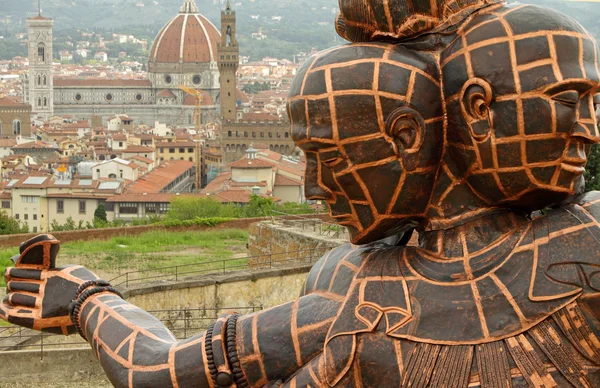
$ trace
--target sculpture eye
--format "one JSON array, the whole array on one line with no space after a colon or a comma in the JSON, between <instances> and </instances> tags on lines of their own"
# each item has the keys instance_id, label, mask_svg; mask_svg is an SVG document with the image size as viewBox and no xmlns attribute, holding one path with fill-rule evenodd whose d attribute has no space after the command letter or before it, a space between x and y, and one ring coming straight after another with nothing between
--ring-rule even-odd
<instances>
[{"instance_id":1,"label":"sculpture eye","mask_svg":"<svg viewBox=\"0 0 600 388\"><path fill-rule=\"evenodd\" d=\"M330 168L335 166L343 161L343 157L342 156L338 150L333 150L335 151L329 151L321 152L320 158L322 163L326 165L326 166Z\"/></svg>"},{"instance_id":2,"label":"sculpture eye","mask_svg":"<svg viewBox=\"0 0 600 388\"><path fill-rule=\"evenodd\" d=\"M551 97L553 100L558 102L566 106L572 107L576 106L579 100L579 93L576 91L572 90L568 90L568 91L561 92L556 94Z\"/></svg>"}]
</instances>

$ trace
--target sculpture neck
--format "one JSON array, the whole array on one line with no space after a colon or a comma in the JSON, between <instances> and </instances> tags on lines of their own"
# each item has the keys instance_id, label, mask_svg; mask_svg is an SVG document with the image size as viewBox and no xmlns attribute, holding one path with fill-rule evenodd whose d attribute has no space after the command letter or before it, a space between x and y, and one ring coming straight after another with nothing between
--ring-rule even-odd
<instances>
[{"instance_id":1,"label":"sculpture neck","mask_svg":"<svg viewBox=\"0 0 600 388\"><path fill-rule=\"evenodd\" d=\"M472 256L485 249L501 242L518 230L530 220L525 215L514 212L508 209L486 209L487 213L482 212L476 216L469 219L463 218L464 223L450 228L426 231L420 235L420 247L425 250L443 259L454 259Z\"/></svg>"}]
</instances>

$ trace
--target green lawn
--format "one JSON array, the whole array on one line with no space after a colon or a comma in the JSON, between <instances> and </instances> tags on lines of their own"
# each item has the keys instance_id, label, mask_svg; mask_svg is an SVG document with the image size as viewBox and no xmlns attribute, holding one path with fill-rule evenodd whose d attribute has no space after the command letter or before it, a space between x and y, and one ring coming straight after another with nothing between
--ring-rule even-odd
<instances>
[{"instance_id":1,"label":"green lawn","mask_svg":"<svg viewBox=\"0 0 600 388\"><path fill-rule=\"evenodd\" d=\"M145 270L157 271L158 268L172 266L192 264L220 260L238 258L247 254L246 245L248 238L247 230L230 229L228 230L177 232L171 231L154 231L135 236L114 237L108 240L97 240L66 243L62 245L57 265L74 264L83 265L104 278L109 279L128 271ZM18 248L0 251L0 270L13 265L9 258L18 253ZM227 264L227 266L244 265L244 258ZM0 285L5 285L3 278ZM159 271L169 273L170 271Z\"/></svg>"}]
</instances>

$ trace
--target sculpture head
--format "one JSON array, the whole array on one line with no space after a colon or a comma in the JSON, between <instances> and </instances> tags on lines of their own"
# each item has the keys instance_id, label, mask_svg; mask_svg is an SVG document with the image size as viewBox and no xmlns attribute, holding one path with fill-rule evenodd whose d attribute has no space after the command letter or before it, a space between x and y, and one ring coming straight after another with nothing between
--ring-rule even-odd
<instances>
[{"instance_id":1,"label":"sculpture head","mask_svg":"<svg viewBox=\"0 0 600 388\"><path fill-rule=\"evenodd\" d=\"M506 0L390 0L386 1L374 0L339 0L340 11L336 20L336 30L341 37L352 42L387 41L392 40L396 42L413 39L424 33L443 32L457 24L473 12L495 3L502 3Z\"/></svg>"},{"instance_id":2,"label":"sculpture head","mask_svg":"<svg viewBox=\"0 0 600 388\"><path fill-rule=\"evenodd\" d=\"M294 142L306 153L307 163L305 189L307 199L327 201L331 216L340 224L348 227L353 244L365 244L413 228L422 220L429 201L441 155L443 140L443 114L437 61L399 46L384 44L358 44L338 47L319 54L307 61L299 71L293 82L289 98L289 114Z\"/></svg>"},{"instance_id":3,"label":"sculpture head","mask_svg":"<svg viewBox=\"0 0 600 388\"><path fill-rule=\"evenodd\" d=\"M577 22L555 11L535 6L522 5L511 7L503 7L490 12L483 11L462 27L453 43L442 53L441 64L448 119L447 142L449 156L456 162L455 173L463 176L474 193L489 204L533 210L557 203L582 190L584 183L584 169L591 146L600 140L597 127L598 122L596 110L600 101L600 85L597 47L592 37Z\"/></svg>"}]
</instances>

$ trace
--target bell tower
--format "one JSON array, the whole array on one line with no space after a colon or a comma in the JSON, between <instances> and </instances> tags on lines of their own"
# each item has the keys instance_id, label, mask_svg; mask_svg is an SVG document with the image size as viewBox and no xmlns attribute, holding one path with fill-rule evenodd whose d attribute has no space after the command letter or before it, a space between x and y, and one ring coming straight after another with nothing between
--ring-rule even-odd
<instances>
[{"instance_id":1,"label":"bell tower","mask_svg":"<svg viewBox=\"0 0 600 388\"><path fill-rule=\"evenodd\" d=\"M221 114L223 121L230 121L232 122L237 120L237 95L236 97L237 85L236 75L239 65L239 48L236 36L236 13L232 9L229 1L227 1L226 7L221 14L221 40L218 46L218 63L220 74L220 100Z\"/></svg>"},{"instance_id":2,"label":"bell tower","mask_svg":"<svg viewBox=\"0 0 600 388\"><path fill-rule=\"evenodd\" d=\"M48 120L54 113L53 98L53 70L52 66L53 56L53 20L42 16L40 7L38 16L27 19L28 35L28 57L29 61L28 84L28 93L24 93L25 97L25 102L31 104L33 114Z\"/></svg>"}]
</instances>

